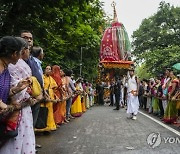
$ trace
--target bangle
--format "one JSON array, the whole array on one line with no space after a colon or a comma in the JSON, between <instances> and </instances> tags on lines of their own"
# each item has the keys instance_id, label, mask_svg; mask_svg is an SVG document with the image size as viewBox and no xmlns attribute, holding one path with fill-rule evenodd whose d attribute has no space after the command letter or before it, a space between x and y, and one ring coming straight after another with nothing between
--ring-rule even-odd
<instances>
[{"instance_id":1,"label":"bangle","mask_svg":"<svg viewBox=\"0 0 180 154\"><path fill-rule=\"evenodd\" d=\"M13 110L16 108L12 105L8 105L8 111L13 112Z\"/></svg>"},{"instance_id":2,"label":"bangle","mask_svg":"<svg viewBox=\"0 0 180 154\"><path fill-rule=\"evenodd\" d=\"M17 93L13 90L12 89L12 93L15 95Z\"/></svg>"},{"instance_id":3,"label":"bangle","mask_svg":"<svg viewBox=\"0 0 180 154\"><path fill-rule=\"evenodd\" d=\"M13 95L15 95L17 93L12 89L10 90Z\"/></svg>"}]
</instances>

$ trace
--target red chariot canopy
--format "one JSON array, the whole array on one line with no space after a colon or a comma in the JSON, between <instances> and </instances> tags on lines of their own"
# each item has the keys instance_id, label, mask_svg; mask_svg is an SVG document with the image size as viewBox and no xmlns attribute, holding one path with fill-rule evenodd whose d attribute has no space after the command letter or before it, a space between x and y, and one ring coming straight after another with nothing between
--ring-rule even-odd
<instances>
[{"instance_id":1,"label":"red chariot canopy","mask_svg":"<svg viewBox=\"0 0 180 154\"><path fill-rule=\"evenodd\" d=\"M103 64L104 67L109 68L129 68L132 63L133 65L133 62L132 61L128 61L128 57L130 57L130 53L131 49L130 43L127 32L126 31L124 25L117 20L117 16L115 8L115 4L114 7L114 20L111 25L111 27L108 27L105 31L102 38L101 42L100 53L100 63Z\"/></svg>"}]
</instances>

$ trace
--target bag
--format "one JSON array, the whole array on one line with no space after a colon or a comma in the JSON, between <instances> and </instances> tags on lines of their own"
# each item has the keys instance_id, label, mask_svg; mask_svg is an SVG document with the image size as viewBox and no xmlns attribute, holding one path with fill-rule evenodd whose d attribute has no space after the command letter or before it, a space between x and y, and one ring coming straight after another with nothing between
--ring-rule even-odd
<instances>
[{"instance_id":1,"label":"bag","mask_svg":"<svg viewBox=\"0 0 180 154\"><path fill-rule=\"evenodd\" d=\"M36 97L40 95L42 91L41 87L37 79L35 78L37 77L31 76L32 82L31 87L30 85L31 89L31 95L34 97Z\"/></svg>"},{"instance_id":2,"label":"bag","mask_svg":"<svg viewBox=\"0 0 180 154\"><path fill-rule=\"evenodd\" d=\"M40 107L40 108L37 121L35 127L35 128L40 129L46 128L47 126L48 111L48 109L45 105L44 107Z\"/></svg>"},{"instance_id":3,"label":"bag","mask_svg":"<svg viewBox=\"0 0 180 154\"><path fill-rule=\"evenodd\" d=\"M6 124L4 123L0 123L0 140L3 139L7 139L16 137L18 134L18 128L14 129L16 130L10 130L12 131L8 130L7 132L6 128Z\"/></svg>"},{"instance_id":4,"label":"bag","mask_svg":"<svg viewBox=\"0 0 180 154\"><path fill-rule=\"evenodd\" d=\"M5 117L1 116L0 125L0 147L3 146L8 139L16 137L18 134L18 128L20 113L19 111L16 111L14 112L9 115Z\"/></svg>"},{"instance_id":5,"label":"bag","mask_svg":"<svg viewBox=\"0 0 180 154\"><path fill-rule=\"evenodd\" d=\"M45 102L44 104L45 105L40 107L38 116L37 121L35 125L35 128L40 129L46 128L47 126L48 111L48 107L47 109ZM49 82L48 89L46 91L48 94L49 96L49 92L50 84ZM50 81L50 78L49 79Z\"/></svg>"}]
</instances>

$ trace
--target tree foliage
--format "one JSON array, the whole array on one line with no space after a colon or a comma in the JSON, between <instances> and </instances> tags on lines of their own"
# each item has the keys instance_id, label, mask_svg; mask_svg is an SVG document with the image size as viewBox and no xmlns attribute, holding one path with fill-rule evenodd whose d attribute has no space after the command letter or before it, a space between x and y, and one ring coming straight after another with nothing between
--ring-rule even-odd
<instances>
[{"instance_id":1,"label":"tree foliage","mask_svg":"<svg viewBox=\"0 0 180 154\"><path fill-rule=\"evenodd\" d=\"M135 71L137 75L140 80L146 79L150 79L153 75L149 72L147 67L145 63L143 63L143 64L138 66Z\"/></svg>"},{"instance_id":2,"label":"tree foliage","mask_svg":"<svg viewBox=\"0 0 180 154\"><path fill-rule=\"evenodd\" d=\"M44 49L45 53L44 65L51 64L57 64L62 66L62 68L68 68L73 69L74 73L79 74L80 54L81 47L83 47L83 75L86 75L89 79L94 77L96 74L96 68L98 61L100 41L102 36L101 35L100 28L103 29L105 22L105 15L102 9L102 3L98 0L78 0L74 1L70 0L27 0L15 0L17 1L9 0L0 0L0 32L1 36L8 35L19 35L20 30L28 30L32 31L34 39L34 44L40 46Z\"/></svg>"},{"instance_id":3,"label":"tree foliage","mask_svg":"<svg viewBox=\"0 0 180 154\"><path fill-rule=\"evenodd\" d=\"M160 72L166 67L170 67L174 64L178 62L180 62L180 29L180 8L178 7L171 6L169 3L161 2L158 9L157 13L148 18L143 20L138 30L136 30L133 34L133 53L137 58L137 62L141 62L144 61L149 72L154 73L156 74Z\"/></svg>"}]
</instances>

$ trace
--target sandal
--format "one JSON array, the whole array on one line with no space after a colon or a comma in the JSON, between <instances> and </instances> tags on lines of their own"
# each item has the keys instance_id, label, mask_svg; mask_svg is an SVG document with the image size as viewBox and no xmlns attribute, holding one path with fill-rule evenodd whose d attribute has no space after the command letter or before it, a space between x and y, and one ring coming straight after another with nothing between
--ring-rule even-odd
<instances>
[{"instance_id":1,"label":"sandal","mask_svg":"<svg viewBox=\"0 0 180 154\"><path fill-rule=\"evenodd\" d=\"M67 122L63 121L62 124L67 124Z\"/></svg>"},{"instance_id":2,"label":"sandal","mask_svg":"<svg viewBox=\"0 0 180 154\"><path fill-rule=\"evenodd\" d=\"M59 128L60 128L60 125L57 124L56 127Z\"/></svg>"},{"instance_id":3,"label":"sandal","mask_svg":"<svg viewBox=\"0 0 180 154\"><path fill-rule=\"evenodd\" d=\"M65 118L64 122L68 123L70 122L66 119Z\"/></svg>"}]
</instances>

